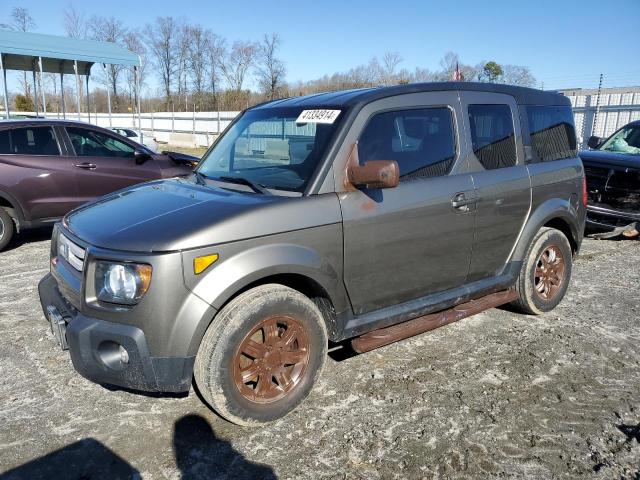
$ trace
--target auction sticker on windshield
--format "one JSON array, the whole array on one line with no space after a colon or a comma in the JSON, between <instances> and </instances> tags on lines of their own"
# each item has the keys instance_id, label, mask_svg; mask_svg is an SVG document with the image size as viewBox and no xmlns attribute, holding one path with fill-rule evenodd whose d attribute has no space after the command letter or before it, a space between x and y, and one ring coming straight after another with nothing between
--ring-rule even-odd
<instances>
[{"instance_id":1,"label":"auction sticker on windshield","mask_svg":"<svg viewBox=\"0 0 640 480\"><path fill-rule=\"evenodd\" d=\"M311 123L332 124L337 118L341 111L339 110L316 109L314 110L303 110L297 118L296 123Z\"/></svg>"}]
</instances>

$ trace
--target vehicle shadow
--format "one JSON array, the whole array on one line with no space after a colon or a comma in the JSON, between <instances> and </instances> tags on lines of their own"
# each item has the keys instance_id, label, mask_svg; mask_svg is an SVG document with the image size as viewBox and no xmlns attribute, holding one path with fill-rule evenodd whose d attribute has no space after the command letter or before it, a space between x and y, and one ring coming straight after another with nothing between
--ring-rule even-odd
<instances>
[{"instance_id":1,"label":"vehicle shadow","mask_svg":"<svg viewBox=\"0 0 640 480\"><path fill-rule=\"evenodd\" d=\"M85 438L8 471L0 476L1 480L21 480L28 479L33 480L59 478L88 479L96 480L105 479L141 479L140 473L127 462L97 440L93 438Z\"/></svg>"},{"instance_id":2,"label":"vehicle shadow","mask_svg":"<svg viewBox=\"0 0 640 480\"><path fill-rule=\"evenodd\" d=\"M216 479L221 478L239 480L268 480L277 478L273 469L269 466L248 461L226 441L217 437L209 423L204 417L194 414L189 414L177 420L174 426L174 436L173 440L176 465L180 472L182 480Z\"/></svg>"},{"instance_id":3,"label":"vehicle shadow","mask_svg":"<svg viewBox=\"0 0 640 480\"><path fill-rule=\"evenodd\" d=\"M218 479L251 480L269 480L278 478L270 466L248 461L225 440L217 437L209 423L203 416L190 414L179 418L174 424L173 441L173 450L176 467L182 480ZM141 473L127 461L94 438L85 438L23 464L4 473L0 472L0 479L5 480L85 479L98 480L138 480L142 478Z\"/></svg>"},{"instance_id":4,"label":"vehicle shadow","mask_svg":"<svg viewBox=\"0 0 640 480\"><path fill-rule=\"evenodd\" d=\"M3 252L8 252L18 248L28 243L49 240L51 239L53 227L48 226L24 231L16 235L2 251Z\"/></svg>"},{"instance_id":5,"label":"vehicle shadow","mask_svg":"<svg viewBox=\"0 0 640 480\"><path fill-rule=\"evenodd\" d=\"M329 342L329 346L328 357L332 360L338 363L349 359L359 355L351 346L351 340L345 340L337 343Z\"/></svg>"}]
</instances>

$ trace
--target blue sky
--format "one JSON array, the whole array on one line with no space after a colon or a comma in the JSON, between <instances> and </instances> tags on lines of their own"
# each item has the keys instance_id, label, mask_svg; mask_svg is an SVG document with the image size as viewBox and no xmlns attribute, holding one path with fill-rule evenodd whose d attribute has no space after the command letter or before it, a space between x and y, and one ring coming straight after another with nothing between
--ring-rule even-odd
<instances>
[{"instance_id":1,"label":"blue sky","mask_svg":"<svg viewBox=\"0 0 640 480\"><path fill-rule=\"evenodd\" d=\"M544 82L546 88L593 86L603 72L606 86L640 85L640 55L638 51L638 32L640 28L640 0L577 1L549 0L523 1L512 0L438 1L348 1L326 0L314 2L308 0L207 2L187 0L128 1L116 0L101 1L3 0L0 4L0 18L7 18L13 6L23 6L29 9L37 25L35 31L43 33L63 34L63 9L71 3L88 15L117 16L131 29L140 26L157 15L172 16L200 24L229 39L259 39L264 32L278 32L283 40L281 55L287 64L289 81L307 80L350 68L386 51L397 51L405 58L401 66L411 70L417 66L436 69L440 58L448 51L457 52L464 63L473 64L486 60L529 66L539 82Z\"/></svg>"}]
</instances>

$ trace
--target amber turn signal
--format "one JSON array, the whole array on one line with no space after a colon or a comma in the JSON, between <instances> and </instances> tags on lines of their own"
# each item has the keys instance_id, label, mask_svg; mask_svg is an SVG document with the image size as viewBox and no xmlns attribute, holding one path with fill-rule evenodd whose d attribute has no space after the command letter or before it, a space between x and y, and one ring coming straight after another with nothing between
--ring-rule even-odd
<instances>
[{"instance_id":1,"label":"amber turn signal","mask_svg":"<svg viewBox=\"0 0 640 480\"><path fill-rule=\"evenodd\" d=\"M218 254L205 255L207 256L196 257L194 260L194 273L197 275L201 273L207 269L211 265L217 261L219 257Z\"/></svg>"}]
</instances>

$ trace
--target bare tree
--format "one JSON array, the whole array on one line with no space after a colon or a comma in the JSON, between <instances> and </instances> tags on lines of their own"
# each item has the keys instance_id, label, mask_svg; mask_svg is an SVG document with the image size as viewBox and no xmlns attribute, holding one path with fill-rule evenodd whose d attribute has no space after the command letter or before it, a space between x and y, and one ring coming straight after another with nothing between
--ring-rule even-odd
<instances>
[{"instance_id":1,"label":"bare tree","mask_svg":"<svg viewBox=\"0 0 640 480\"><path fill-rule=\"evenodd\" d=\"M198 25L193 26L188 26L185 33L188 39L187 45L188 49L187 54L187 69L192 86L193 92L194 100L202 109L203 95L205 88L206 75L208 67L207 63L209 59L208 57L210 32Z\"/></svg>"},{"instance_id":2,"label":"bare tree","mask_svg":"<svg viewBox=\"0 0 640 480\"><path fill-rule=\"evenodd\" d=\"M273 100L281 96L283 89L285 85L284 80L286 73L286 68L282 60L277 57L277 51L281 45L281 40L278 34L273 33L269 35L265 34L258 48L257 58L259 62L256 71L260 88L269 100Z\"/></svg>"},{"instance_id":3,"label":"bare tree","mask_svg":"<svg viewBox=\"0 0 640 480\"><path fill-rule=\"evenodd\" d=\"M79 39L86 39L88 30L87 20L83 12L79 11L72 3L63 11L63 26L66 33L67 37Z\"/></svg>"},{"instance_id":4,"label":"bare tree","mask_svg":"<svg viewBox=\"0 0 640 480\"><path fill-rule=\"evenodd\" d=\"M92 16L89 22L89 28L92 39L120 44L123 44L126 31L121 21L113 17L106 17ZM104 79L104 84L112 91L114 109L117 111L119 107L118 97L119 77L125 67L121 65L109 64L103 65Z\"/></svg>"},{"instance_id":5,"label":"bare tree","mask_svg":"<svg viewBox=\"0 0 640 480\"><path fill-rule=\"evenodd\" d=\"M399 65L403 60L402 56L397 52L387 52L382 56L383 79L384 85L391 85L397 83L396 70Z\"/></svg>"},{"instance_id":6,"label":"bare tree","mask_svg":"<svg viewBox=\"0 0 640 480\"><path fill-rule=\"evenodd\" d=\"M211 32L207 31L207 44L208 66L209 70L207 74L209 78L210 91L213 98L213 109L217 111L219 109L218 100L218 91L219 73L226 54L226 43L225 39Z\"/></svg>"},{"instance_id":7,"label":"bare tree","mask_svg":"<svg viewBox=\"0 0 640 480\"><path fill-rule=\"evenodd\" d=\"M258 48L255 43L247 41L235 41L220 65L221 71L228 83L231 89L237 92L241 91L244 83L245 77L250 68L254 65Z\"/></svg>"},{"instance_id":8,"label":"bare tree","mask_svg":"<svg viewBox=\"0 0 640 480\"><path fill-rule=\"evenodd\" d=\"M424 68L416 67L416 69L410 74L408 83L421 82L432 82L436 80L436 74L428 69Z\"/></svg>"},{"instance_id":9,"label":"bare tree","mask_svg":"<svg viewBox=\"0 0 640 480\"><path fill-rule=\"evenodd\" d=\"M137 54L140 58L141 64L137 69L138 75L138 82L140 86L144 83L147 66L147 54L145 46L140 39L141 37L140 32L130 31L124 34L123 42L126 48L130 51ZM136 88L136 75L133 68L126 68L126 73L125 75L129 99L133 103L134 111L137 107Z\"/></svg>"},{"instance_id":10,"label":"bare tree","mask_svg":"<svg viewBox=\"0 0 640 480\"><path fill-rule=\"evenodd\" d=\"M171 17L157 17L154 23L146 25L144 32L147 41L147 45L155 67L160 75L164 92L166 108L170 110L172 103L172 87L174 83L174 78L177 68L177 59L178 35L176 32L178 28L178 22Z\"/></svg>"},{"instance_id":11,"label":"bare tree","mask_svg":"<svg viewBox=\"0 0 640 480\"><path fill-rule=\"evenodd\" d=\"M2 27L18 31L26 32L32 30L36 26L35 22L27 9L23 7L13 7L11 14L11 18L12 20L10 24L2 24Z\"/></svg>"},{"instance_id":12,"label":"bare tree","mask_svg":"<svg viewBox=\"0 0 640 480\"><path fill-rule=\"evenodd\" d=\"M536 83L536 79L528 67L513 65L503 65L503 71L502 82L509 84L529 87L533 87Z\"/></svg>"},{"instance_id":13,"label":"bare tree","mask_svg":"<svg viewBox=\"0 0 640 480\"><path fill-rule=\"evenodd\" d=\"M27 9L23 7L13 7L11 14L11 23L7 24L0 24L0 28L1 28L25 32L29 31L35 27L35 22ZM27 78L27 74L24 70L21 82L25 97L31 98L31 88Z\"/></svg>"}]
</instances>

